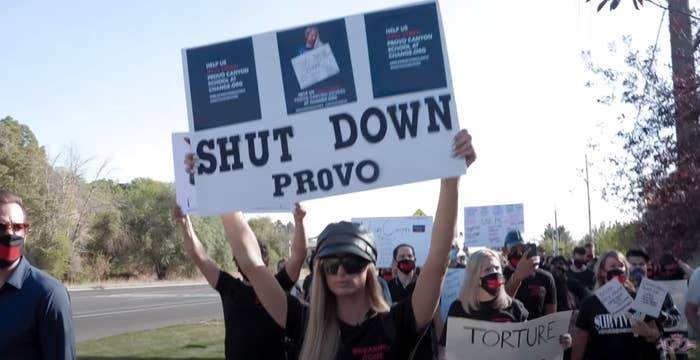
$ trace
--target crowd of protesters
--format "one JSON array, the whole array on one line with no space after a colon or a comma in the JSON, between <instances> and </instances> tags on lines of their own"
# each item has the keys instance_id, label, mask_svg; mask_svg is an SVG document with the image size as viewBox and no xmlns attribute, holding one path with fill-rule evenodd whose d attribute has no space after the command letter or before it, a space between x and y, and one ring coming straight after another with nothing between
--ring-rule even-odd
<instances>
[{"instance_id":1,"label":"crowd of protesters","mask_svg":"<svg viewBox=\"0 0 700 360\"><path fill-rule=\"evenodd\" d=\"M377 269L377 248L372 234L363 225L343 221L329 224L318 237L313 255L307 260L305 221L306 211L298 203L294 210L295 231L291 256L278 263L274 274L269 269L267 248L260 244L241 212L222 215L224 229L242 279L225 272L209 258L188 216L175 207L172 216L183 234L185 250L211 287L221 295L225 326L225 357L229 359L437 359L444 358L449 318L463 318L495 322L524 322L562 311L573 311L574 317L569 330L558 338L566 359L662 359L666 350L659 345L665 330L678 324L683 316L668 294L658 316L634 316L610 314L594 292L609 282L619 282L633 298L643 279L666 280L690 279L685 312L690 328L697 331L700 299L700 273L670 254L653 259L642 249L631 249L624 254L609 249L597 255L592 242L560 256L542 256L535 245L526 243L518 231L507 233L501 249L481 249L470 254L453 243L457 217L459 177L441 180L428 256L418 260L413 245L402 244L393 249L391 269ZM0 359L75 359L75 348L69 296L62 284L29 264L22 255L29 228L24 206L20 197L0 190L0 317L13 323L15 327L0 326ZM447 267L464 269L465 276L457 299L450 304L439 304ZM462 129L454 138L453 151L470 165L476 158L469 133ZM298 278L306 259L311 272L303 281ZM440 306L448 307L448 319L441 318Z\"/></svg>"}]
</instances>

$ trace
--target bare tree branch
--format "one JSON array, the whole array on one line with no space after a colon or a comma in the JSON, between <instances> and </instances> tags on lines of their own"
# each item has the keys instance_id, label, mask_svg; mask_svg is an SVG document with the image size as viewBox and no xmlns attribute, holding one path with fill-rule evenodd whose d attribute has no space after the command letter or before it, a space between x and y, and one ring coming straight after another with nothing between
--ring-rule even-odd
<instances>
[{"instance_id":1,"label":"bare tree branch","mask_svg":"<svg viewBox=\"0 0 700 360\"><path fill-rule=\"evenodd\" d=\"M693 43L692 52L693 52L697 51L698 47L700 44L700 28L699 28L695 36L694 42Z\"/></svg>"}]
</instances>

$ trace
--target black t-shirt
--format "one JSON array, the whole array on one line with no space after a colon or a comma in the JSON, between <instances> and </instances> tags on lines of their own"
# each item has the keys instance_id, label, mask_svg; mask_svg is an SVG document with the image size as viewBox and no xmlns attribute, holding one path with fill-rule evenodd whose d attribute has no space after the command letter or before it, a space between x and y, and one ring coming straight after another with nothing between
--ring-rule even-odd
<instances>
[{"instance_id":1,"label":"black t-shirt","mask_svg":"<svg viewBox=\"0 0 700 360\"><path fill-rule=\"evenodd\" d=\"M464 309L460 300L455 300L451 305L448 311L448 319L445 319L443 332L440 341L441 346L446 346L447 326L449 317L458 317L476 320L505 323L516 322L525 322L528 318L528 312L523 303L514 298L510 306L502 309L498 309L494 308L494 301L481 302L478 310L468 314Z\"/></svg>"},{"instance_id":2,"label":"black t-shirt","mask_svg":"<svg viewBox=\"0 0 700 360\"><path fill-rule=\"evenodd\" d=\"M572 271L571 269L567 270L567 277L578 281L590 290L594 289L595 283L595 273L587 268L583 271L579 272Z\"/></svg>"},{"instance_id":3,"label":"black t-shirt","mask_svg":"<svg viewBox=\"0 0 700 360\"><path fill-rule=\"evenodd\" d=\"M226 272L220 270L218 282L215 289L219 292L222 300L225 326L225 353L226 359L285 359L285 350L294 357L294 350L286 344L284 331L269 315L260 302L253 288L244 284L241 280L235 278ZM282 288L287 291L295 285L283 268L275 276Z\"/></svg>"},{"instance_id":4,"label":"black t-shirt","mask_svg":"<svg viewBox=\"0 0 700 360\"><path fill-rule=\"evenodd\" d=\"M554 278L557 292L557 310L558 312L578 309L585 298L592 294L592 292L577 280L563 275L551 274Z\"/></svg>"},{"instance_id":5,"label":"black t-shirt","mask_svg":"<svg viewBox=\"0 0 700 360\"><path fill-rule=\"evenodd\" d=\"M415 288L415 282L411 282L408 286L404 287L403 285L397 277L388 282L389 289L391 294L392 301L396 303L401 301L411 296Z\"/></svg>"},{"instance_id":6,"label":"black t-shirt","mask_svg":"<svg viewBox=\"0 0 700 360\"><path fill-rule=\"evenodd\" d=\"M584 359L647 360L658 360L660 355L654 343L649 343L642 337L633 337L632 322L625 313L615 316L610 315L600 301L597 296L590 296L582 302L576 322L576 327L588 331L588 342L585 349ZM661 332L661 327L656 318L657 326ZM629 293L634 297L635 293Z\"/></svg>"},{"instance_id":7,"label":"black t-shirt","mask_svg":"<svg viewBox=\"0 0 700 360\"><path fill-rule=\"evenodd\" d=\"M437 359L438 355L437 342L438 341L435 329L431 321L431 325L428 328L426 335L421 339L413 359L416 360L426 360ZM404 287L397 276L388 283L390 293L391 293L392 302L397 303L406 299L410 299L415 289L415 282L411 282L408 286Z\"/></svg>"},{"instance_id":8,"label":"black t-shirt","mask_svg":"<svg viewBox=\"0 0 700 360\"><path fill-rule=\"evenodd\" d=\"M354 326L340 322L341 343L336 360L356 360L367 359L400 360L408 359L424 331L417 329L411 301L403 301L392 306L389 312L372 314L361 324ZM297 344L300 351L309 309L307 304L301 302L295 297L288 295L287 300L288 305L287 312L286 329L288 336Z\"/></svg>"},{"instance_id":9,"label":"black t-shirt","mask_svg":"<svg viewBox=\"0 0 700 360\"><path fill-rule=\"evenodd\" d=\"M515 297L523 303L529 314L528 319L536 319L544 315L544 304L554 304L556 309L557 302L556 295L556 287L552 275L548 272L538 268L535 273L521 282ZM503 272L506 279L509 279L515 271L509 267L506 267Z\"/></svg>"}]
</instances>

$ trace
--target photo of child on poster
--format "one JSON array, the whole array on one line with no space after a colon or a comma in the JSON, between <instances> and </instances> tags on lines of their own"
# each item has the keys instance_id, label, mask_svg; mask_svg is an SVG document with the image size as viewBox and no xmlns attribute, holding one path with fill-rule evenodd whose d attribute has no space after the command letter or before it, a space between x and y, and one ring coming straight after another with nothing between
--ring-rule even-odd
<instances>
[{"instance_id":1,"label":"photo of child on poster","mask_svg":"<svg viewBox=\"0 0 700 360\"><path fill-rule=\"evenodd\" d=\"M278 47L286 101L287 114L292 114L344 104L356 101L356 96L346 30L344 20L340 19L323 23L311 25L284 31L277 33Z\"/></svg>"}]
</instances>

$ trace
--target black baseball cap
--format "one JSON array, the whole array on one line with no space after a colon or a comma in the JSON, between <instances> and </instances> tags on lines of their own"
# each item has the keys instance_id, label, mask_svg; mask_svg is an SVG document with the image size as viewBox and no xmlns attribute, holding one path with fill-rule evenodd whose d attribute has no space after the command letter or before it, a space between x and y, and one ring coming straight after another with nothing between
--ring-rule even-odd
<instances>
[{"instance_id":1,"label":"black baseball cap","mask_svg":"<svg viewBox=\"0 0 700 360\"><path fill-rule=\"evenodd\" d=\"M372 233L364 226L358 223L343 221L329 224L319 235L316 250L316 257L321 258L330 257L339 254L350 254L358 256L373 263L376 263L377 253L375 244Z\"/></svg>"},{"instance_id":2,"label":"black baseball cap","mask_svg":"<svg viewBox=\"0 0 700 360\"><path fill-rule=\"evenodd\" d=\"M510 230L506 235L504 245L509 250L518 245L521 245L525 243L520 232L516 230Z\"/></svg>"}]
</instances>

